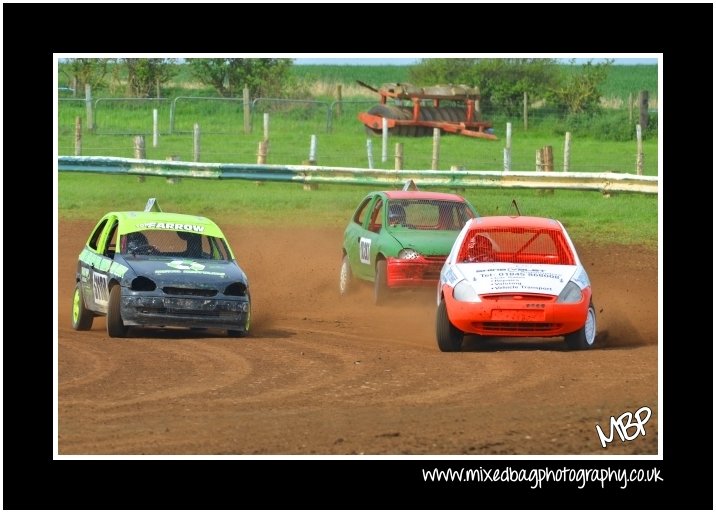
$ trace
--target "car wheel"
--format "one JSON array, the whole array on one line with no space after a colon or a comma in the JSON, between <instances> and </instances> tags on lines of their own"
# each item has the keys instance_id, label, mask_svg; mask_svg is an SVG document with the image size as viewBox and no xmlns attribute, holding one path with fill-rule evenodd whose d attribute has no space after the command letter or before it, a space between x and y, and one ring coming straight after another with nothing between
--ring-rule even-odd
<instances>
[{"instance_id":1,"label":"car wheel","mask_svg":"<svg viewBox=\"0 0 716 513\"><path fill-rule=\"evenodd\" d=\"M340 272L339 285L339 290L341 295L344 296L348 294L352 289L353 275L350 267L350 263L348 255L344 255L342 260Z\"/></svg>"},{"instance_id":2,"label":"car wheel","mask_svg":"<svg viewBox=\"0 0 716 513\"><path fill-rule=\"evenodd\" d=\"M436 317L436 336L439 349L443 352L456 352L461 350L463 338L463 333L450 322L447 312L445 302L441 301L438 306Z\"/></svg>"},{"instance_id":3,"label":"car wheel","mask_svg":"<svg viewBox=\"0 0 716 513\"><path fill-rule=\"evenodd\" d=\"M245 328L244 330L233 330L231 329L227 330L227 334L229 337L240 338L244 338L248 336L250 331L251 316L251 312L250 303L249 304L249 310Z\"/></svg>"},{"instance_id":4,"label":"car wheel","mask_svg":"<svg viewBox=\"0 0 716 513\"><path fill-rule=\"evenodd\" d=\"M79 282L77 282L73 295L72 310L72 328L79 331L83 331L91 329L93 322L93 314L85 306L81 286Z\"/></svg>"},{"instance_id":5,"label":"car wheel","mask_svg":"<svg viewBox=\"0 0 716 513\"><path fill-rule=\"evenodd\" d=\"M115 285L110 290L108 310L106 322L108 336L114 338L122 338L126 336L128 329L125 325L121 317L121 313L120 309L121 303L121 286Z\"/></svg>"},{"instance_id":6,"label":"car wheel","mask_svg":"<svg viewBox=\"0 0 716 513\"><path fill-rule=\"evenodd\" d=\"M387 284L387 264L385 260L379 260L376 264L374 283L374 301L375 305L380 305L384 304L388 297L389 291Z\"/></svg>"},{"instance_id":7,"label":"car wheel","mask_svg":"<svg viewBox=\"0 0 716 513\"><path fill-rule=\"evenodd\" d=\"M568 348L575 350L581 350L593 348L595 343L597 330L596 325L596 314L594 306L590 303L587 313L586 321L583 327L579 330L566 336L565 339Z\"/></svg>"}]
</instances>

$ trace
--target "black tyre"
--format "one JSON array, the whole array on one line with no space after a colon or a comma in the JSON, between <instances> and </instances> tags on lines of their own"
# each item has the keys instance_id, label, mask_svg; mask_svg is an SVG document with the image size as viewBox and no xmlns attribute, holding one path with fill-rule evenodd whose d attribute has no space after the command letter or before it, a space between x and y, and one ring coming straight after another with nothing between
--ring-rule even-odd
<instances>
[{"instance_id":1,"label":"black tyre","mask_svg":"<svg viewBox=\"0 0 716 513\"><path fill-rule=\"evenodd\" d=\"M94 314L86 308L80 283L78 281L73 293L72 310L72 325L73 329L80 331L90 330L92 326Z\"/></svg>"},{"instance_id":2,"label":"black tyre","mask_svg":"<svg viewBox=\"0 0 716 513\"><path fill-rule=\"evenodd\" d=\"M386 261L381 259L376 264L374 287L374 303L377 305L381 305L385 303L389 295L389 290L387 284L387 265Z\"/></svg>"},{"instance_id":3,"label":"black tyre","mask_svg":"<svg viewBox=\"0 0 716 513\"><path fill-rule=\"evenodd\" d=\"M350 293L353 287L353 277L350 265L350 262L347 254L343 256L341 266L339 280L339 291L341 296L344 296Z\"/></svg>"},{"instance_id":4,"label":"black tyre","mask_svg":"<svg viewBox=\"0 0 716 513\"><path fill-rule=\"evenodd\" d=\"M443 352L457 352L461 350L464 334L450 322L444 300L438 306L436 317L436 336L439 349Z\"/></svg>"},{"instance_id":5,"label":"black tyre","mask_svg":"<svg viewBox=\"0 0 716 513\"><path fill-rule=\"evenodd\" d=\"M583 350L593 348L595 344L597 331L596 316L596 312L594 306L590 302L584 326L579 330L566 336L565 339L568 348L574 350Z\"/></svg>"},{"instance_id":6,"label":"black tyre","mask_svg":"<svg viewBox=\"0 0 716 513\"><path fill-rule=\"evenodd\" d=\"M251 315L251 311L250 302L249 303L249 309L248 316L244 330L227 330L227 334L229 337L242 338L248 337L250 333ZM250 301L250 296L248 300Z\"/></svg>"},{"instance_id":7,"label":"black tyre","mask_svg":"<svg viewBox=\"0 0 716 513\"><path fill-rule=\"evenodd\" d=\"M124 338L127 334L128 328L125 326L121 316L120 305L121 307L121 288L118 284L111 288L110 292L108 310L106 322L108 336L114 338Z\"/></svg>"}]
</instances>

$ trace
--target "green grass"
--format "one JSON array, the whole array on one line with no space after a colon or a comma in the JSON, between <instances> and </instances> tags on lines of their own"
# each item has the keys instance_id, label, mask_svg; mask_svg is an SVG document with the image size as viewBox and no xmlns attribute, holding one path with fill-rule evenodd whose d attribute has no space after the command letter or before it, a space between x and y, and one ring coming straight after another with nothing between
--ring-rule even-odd
<instances>
[{"instance_id":1,"label":"green grass","mask_svg":"<svg viewBox=\"0 0 716 513\"><path fill-rule=\"evenodd\" d=\"M163 210L206 215L221 224L275 225L344 227L360 200L373 188L360 186L321 185L314 191L303 190L299 184L264 183L260 185L250 181L185 179L173 184L160 177L147 177L143 183L135 176L109 176L62 172L58 178L58 202L60 219L96 220L109 210L141 210L149 197L156 197ZM482 215L514 214L511 204L515 199L522 214L557 218L563 222L577 242L616 243L656 246L658 206L656 195L620 194L607 197L597 192L568 191L556 190L549 194L544 191L532 190L469 189L460 193L471 201Z\"/></svg>"}]
</instances>

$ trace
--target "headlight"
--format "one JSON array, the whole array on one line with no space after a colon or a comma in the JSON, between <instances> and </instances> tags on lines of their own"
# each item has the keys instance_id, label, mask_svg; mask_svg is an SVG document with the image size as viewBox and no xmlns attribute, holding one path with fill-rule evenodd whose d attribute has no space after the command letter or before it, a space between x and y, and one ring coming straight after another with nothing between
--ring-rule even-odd
<instances>
[{"instance_id":1,"label":"headlight","mask_svg":"<svg viewBox=\"0 0 716 513\"><path fill-rule=\"evenodd\" d=\"M481 301L478 295L470 284L466 281L462 280L454 287L453 292L453 296L457 301L466 302L471 302L475 303Z\"/></svg>"},{"instance_id":2,"label":"headlight","mask_svg":"<svg viewBox=\"0 0 716 513\"><path fill-rule=\"evenodd\" d=\"M419 258L421 256L418 252L413 249L409 248L405 248L407 249L402 249L398 254L398 259L403 259L410 260Z\"/></svg>"},{"instance_id":3,"label":"headlight","mask_svg":"<svg viewBox=\"0 0 716 513\"><path fill-rule=\"evenodd\" d=\"M578 285L571 281L565 286L565 287L560 294L557 299L557 303L579 303L582 299L582 291Z\"/></svg>"}]
</instances>

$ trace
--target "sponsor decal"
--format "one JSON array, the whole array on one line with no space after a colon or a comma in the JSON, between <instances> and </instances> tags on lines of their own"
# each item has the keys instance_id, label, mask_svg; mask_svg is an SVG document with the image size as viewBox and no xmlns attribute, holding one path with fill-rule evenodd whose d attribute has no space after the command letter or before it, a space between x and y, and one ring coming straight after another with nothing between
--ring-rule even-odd
<instances>
[{"instance_id":1,"label":"sponsor decal","mask_svg":"<svg viewBox=\"0 0 716 513\"><path fill-rule=\"evenodd\" d=\"M109 269L109 273L117 276L122 279L124 275L128 270L129 269L125 266L116 262L112 262L112 263Z\"/></svg>"},{"instance_id":2,"label":"sponsor decal","mask_svg":"<svg viewBox=\"0 0 716 513\"><path fill-rule=\"evenodd\" d=\"M107 272L110 268L113 262L111 259L97 254L86 249L82 251L80 257L80 261L90 266L102 271Z\"/></svg>"},{"instance_id":3,"label":"sponsor decal","mask_svg":"<svg viewBox=\"0 0 716 513\"><path fill-rule=\"evenodd\" d=\"M359 259L360 257L360 262L366 264L370 264L370 257L371 239L361 237L359 242L360 248L360 252Z\"/></svg>"},{"instance_id":4,"label":"sponsor decal","mask_svg":"<svg viewBox=\"0 0 716 513\"><path fill-rule=\"evenodd\" d=\"M189 260L174 260L166 264L174 269L200 271L206 267L203 264Z\"/></svg>"},{"instance_id":5,"label":"sponsor decal","mask_svg":"<svg viewBox=\"0 0 716 513\"><path fill-rule=\"evenodd\" d=\"M478 288L482 291L526 291L552 293L557 293L563 288L565 280L564 274L543 269L537 268L503 267L492 267L476 269L473 280L480 284Z\"/></svg>"},{"instance_id":6,"label":"sponsor decal","mask_svg":"<svg viewBox=\"0 0 716 513\"><path fill-rule=\"evenodd\" d=\"M146 222L146 223L137 224L137 228L144 229L154 229L177 230L190 231L200 233L204 231L205 227L201 225L196 225L180 223L162 222Z\"/></svg>"},{"instance_id":7,"label":"sponsor decal","mask_svg":"<svg viewBox=\"0 0 716 513\"><path fill-rule=\"evenodd\" d=\"M154 273L158 275L171 274L193 274L208 275L224 277L227 275L223 272L213 271L186 270L172 269L167 269L165 270L155 270Z\"/></svg>"},{"instance_id":8,"label":"sponsor decal","mask_svg":"<svg viewBox=\"0 0 716 513\"><path fill-rule=\"evenodd\" d=\"M458 278L455 272L452 268L448 268L442 272L442 281L448 285L453 286L462 278Z\"/></svg>"}]
</instances>

